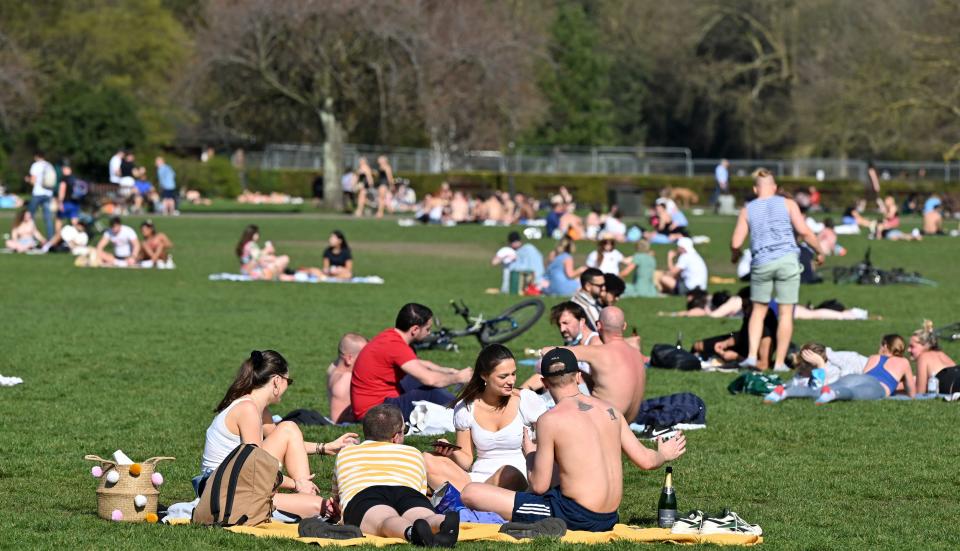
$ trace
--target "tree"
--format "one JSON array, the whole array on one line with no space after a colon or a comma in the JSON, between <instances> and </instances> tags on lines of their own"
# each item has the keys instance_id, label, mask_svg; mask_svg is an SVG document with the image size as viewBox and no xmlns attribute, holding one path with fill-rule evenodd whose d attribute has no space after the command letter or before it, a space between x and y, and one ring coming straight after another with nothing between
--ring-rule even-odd
<instances>
[{"instance_id":1,"label":"tree","mask_svg":"<svg viewBox=\"0 0 960 551\"><path fill-rule=\"evenodd\" d=\"M609 96L610 59L599 48L599 32L595 22L589 17L585 4L575 0L567 0L559 3L550 31L549 62L541 66L540 87L548 105L546 116L531 141L542 144L587 146L609 144L613 141L613 106Z\"/></svg>"},{"instance_id":2,"label":"tree","mask_svg":"<svg viewBox=\"0 0 960 551\"><path fill-rule=\"evenodd\" d=\"M49 159L69 158L75 169L84 174L98 173L119 147L138 146L144 141L145 131L137 116L135 104L123 94L109 87L95 88L80 82L65 82L44 100L46 107L37 117L27 133L30 140L47 153Z\"/></svg>"}]
</instances>

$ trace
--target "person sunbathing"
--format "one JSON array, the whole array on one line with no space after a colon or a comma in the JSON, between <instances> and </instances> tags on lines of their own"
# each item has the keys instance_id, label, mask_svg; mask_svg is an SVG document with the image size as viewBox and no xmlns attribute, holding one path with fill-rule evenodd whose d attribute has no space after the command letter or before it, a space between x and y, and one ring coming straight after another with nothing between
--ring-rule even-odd
<instances>
[{"instance_id":1,"label":"person sunbathing","mask_svg":"<svg viewBox=\"0 0 960 551\"><path fill-rule=\"evenodd\" d=\"M217 414L206 431L206 438L202 458L201 487L210 475L236 447L243 443L255 444L275 457L287 472L279 487L296 493L275 493L273 503L278 509L304 517L336 514L336 510L330 501L319 496L309 467L308 455L335 455L347 445L357 442L357 434L348 432L329 443L306 442L296 422L288 421L274 424L268 406L278 403L293 381L289 373L287 361L276 350L252 351L249 357L243 362L234 380L215 410Z\"/></svg>"},{"instance_id":2,"label":"person sunbathing","mask_svg":"<svg viewBox=\"0 0 960 551\"><path fill-rule=\"evenodd\" d=\"M723 291L710 295L704 292L693 292L687 294L687 309L683 311L669 312L662 311L658 312L658 316L680 317L704 317L721 318L738 317L743 311L745 293L743 289L738 294L732 296ZM834 300L824 302L821 306L813 308L798 304L794 307L794 319L801 320L864 320L869 319L869 312L860 308L835 308L843 305ZM874 319L882 319L877 315Z\"/></svg>"},{"instance_id":3,"label":"person sunbathing","mask_svg":"<svg viewBox=\"0 0 960 551\"><path fill-rule=\"evenodd\" d=\"M25 209L21 209L17 214L14 219L9 239L6 240L5 246L15 252L19 253L23 253L36 248L44 241L44 237L39 231L30 212Z\"/></svg>"},{"instance_id":4,"label":"person sunbathing","mask_svg":"<svg viewBox=\"0 0 960 551\"><path fill-rule=\"evenodd\" d=\"M348 280L354 276L352 271L353 265L351 250L343 233L339 230L334 230L331 234L328 240L329 246L323 251L323 260L322 275L327 278Z\"/></svg>"},{"instance_id":5,"label":"person sunbathing","mask_svg":"<svg viewBox=\"0 0 960 551\"><path fill-rule=\"evenodd\" d=\"M942 215L943 205L942 201L938 196L934 195L927 199L924 203L922 211L922 233L925 235L944 235L943 226L943 213Z\"/></svg>"},{"instance_id":6,"label":"person sunbathing","mask_svg":"<svg viewBox=\"0 0 960 551\"><path fill-rule=\"evenodd\" d=\"M938 337L934 330L932 321L924 320L922 327L911 335L909 343L909 352L916 362L917 367L916 382L916 388L924 392L928 391L928 381L930 377L941 377L941 372L945 369L956 366L956 362L952 360L950 356L940 349ZM937 393L940 386L949 389L953 386L946 381L942 381L938 386Z\"/></svg>"},{"instance_id":7,"label":"person sunbathing","mask_svg":"<svg viewBox=\"0 0 960 551\"><path fill-rule=\"evenodd\" d=\"M173 247L173 243L165 233L157 232L155 227L152 221L148 220L141 223L141 232L143 239L141 250L138 259L143 267L148 268L155 267L165 269L174 267L173 261L170 251Z\"/></svg>"},{"instance_id":8,"label":"person sunbathing","mask_svg":"<svg viewBox=\"0 0 960 551\"><path fill-rule=\"evenodd\" d=\"M271 242L267 241L262 249L257 243L260 237L259 228L255 225L247 225L235 249L236 254L240 260L242 273L249 276L253 279L279 279L284 273L290 261L289 257L285 255L277 255Z\"/></svg>"},{"instance_id":9,"label":"person sunbathing","mask_svg":"<svg viewBox=\"0 0 960 551\"><path fill-rule=\"evenodd\" d=\"M364 441L358 445L346 447L337 457L334 469L332 494L343 510L343 524L359 527L365 535L401 538L417 546L432 547L454 547L459 535L459 512L438 515L425 495L427 488L426 471L423 456L415 447L404 445L404 418L399 408L389 404L381 404L370 409L363 421Z\"/></svg>"},{"instance_id":10,"label":"person sunbathing","mask_svg":"<svg viewBox=\"0 0 960 551\"><path fill-rule=\"evenodd\" d=\"M430 487L437 489L446 481L459 490L472 482L480 482L519 491L527 488L525 459L521 448L524 430L535 426L536 421L547 409L542 399L533 390L516 390L516 362L510 350L500 344L492 344L485 347L478 356L471 380L460 390L454 409L454 424L456 431L456 448L449 446L444 439L437 440L434 451L424 454Z\"/></svg>"},{"instance_id":11,"label":"person sunbathing","mask_svg":"<svg viewBox=\"0 0 960 551\"><path fill-rule=\"evenodd\" d=\"M338 356L336 362L329 365L327 372L327 382L328 400L330 407L330 419L338 424L355 421L350 400L350 388L352 377L352 372L355 361L360 352L367 343L367 339L361 335L354 333L347 333L342 336L338 346Z\"/></svg>"},{"instance_id":12,"label":"person sunbathing","mask_svg":"<svg viewBox=\"0 0 960 551\"><path fill-rule=\"evenodd\" d=\"M463 503L474 510L495 512L508 520L516 522L534 522L551 517L564 520L570 530L610 531L619 520L618 511L623 495L623 471L621 451L638 467L645 470L655 469L685 453L685 437L681 432L669 440L660 440L656 451L644 447L629 428L626 419L613 405L594 396L585 396L579 392L578 385L582 380L576 357L567 349L558 348L548 352L543 359L543 382L557 403L556 407L541 416L537 424L535 445L529 431L524 430L523 451L527 459L530 491L519 493L492 485L474 482L465 487L462 494Z\"/></svg>"},{"instance_id":13,"label":"person sunbathing","mask_svg":"<svg viewBox=\"0 0 960 551\"><path fill-rule=\"evenodd\" d=\"M835 351L818 342L811 342L803 345L793 357L793 364L796 375L785 385L778 385L764 397L764 403L771 404L790 398L818 398L823 386L833 384L843 376L863 373L868 358L856 352L850 351Z\"/></svg>"},{"instance_id":14,"label":"person sunbathing","mask_svg":"<svg viewBox=\"0 0 960 551\"><path fill-rule=\"evenodd\" d=\"M887 196L883 202L883 219L877 224L875 238L879 239L896 240L921 240L922 236L919 233L913 234L906 233L899 229L900 224L899 209L893 196Z\"/></svg>"}]
</instances>

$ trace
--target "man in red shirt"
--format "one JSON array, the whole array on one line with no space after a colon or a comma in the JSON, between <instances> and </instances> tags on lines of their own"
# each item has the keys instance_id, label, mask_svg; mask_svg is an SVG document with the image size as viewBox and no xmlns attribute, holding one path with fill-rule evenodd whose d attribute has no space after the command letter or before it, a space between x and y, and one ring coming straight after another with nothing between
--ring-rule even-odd
<instances>
[{"instance_id":1,"label":"man in red shirt","mask_svg":"<svg viewBox=\"0 0 960 551\"><path fill-rule=\"evenodd\" d=\"M458 370L439 366L429 361L418 359L410 344L422 340L431 333L433 313L428 307L414 303L408 303L402 307L398 314L394 328L386 329L367 343L357 357L354 365L350 391L352 407L356 421L361 421L369 409L383 403L398 405L407 420L412 411L414 401L425 401L445 405L453 401L455 397L444 388L454 384L469 382L473 369Z\"/></svg>"}]
</instances>

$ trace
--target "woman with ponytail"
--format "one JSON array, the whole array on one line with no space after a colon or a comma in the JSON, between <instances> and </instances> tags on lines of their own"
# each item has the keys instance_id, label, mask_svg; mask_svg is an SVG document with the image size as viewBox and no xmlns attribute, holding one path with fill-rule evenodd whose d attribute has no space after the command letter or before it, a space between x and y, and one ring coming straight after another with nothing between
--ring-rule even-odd
<instances>
[{"instance_id":1,"label":"woman with ponytail","mask_svg":"<svg viewBox=\"0 0 960 551\"><path fill-rule=\"evenodd\" d=\"M928 378L936 376L940 381L938 386L952 392L957 386L954 382L960 370L955 369L949 372L950 377L943 377L948 373L940 373L946 369L957 365L945 352L940 349L939 342L931 320L924 320L923 326L912 334L909 344L909 352L916 362L917 372L917 389L921 392L926 392L928 388Z\"/></svg>"},{"instance_id":2,"label":"woman with ponytail","mask_svg":"<svg viewBox=\"0 0 960 551\"><path fill-rule=\"evenodd\" d=\"M331 514L330 502L317 495L318 490L313 481L307 455L334 455L348 444L357 443L357 433L347 433L331 443L305 442L297 423L286 421L275 425L268 407L279 402L283 394L294 381L289 375L286 361L276 350L252 351L249 358L245 360L224 397L214 410L217 414L207 431L202 461L202 475L206 477L217 468L232 450L242 443L253 443L274 456L286 471L281 488L292 490L296 493L276 493L274 503L278 509L304 517Z\"/></svg>"},{"instance_id":3,"label":"woman with ponytail","mask_svg":"<svg viewBox=\"0 0 960 551\"><path fill-rule=\"evenodd\" d=\"M483 349L477 359L471 379L462 389L455 402L454 413L454 424L456 431L456 447L448 445L445 440L438 440L434 452L425 454L429 485L437 490L445 481L460 491L470 482L482 482L521 492L527 488L526 473L526 461L522 448L524 432L531 428L546 410L543 400L531 390L516 390L516 362L510 350L500 344L491 344Z\"/></svg>"}]
</instances>

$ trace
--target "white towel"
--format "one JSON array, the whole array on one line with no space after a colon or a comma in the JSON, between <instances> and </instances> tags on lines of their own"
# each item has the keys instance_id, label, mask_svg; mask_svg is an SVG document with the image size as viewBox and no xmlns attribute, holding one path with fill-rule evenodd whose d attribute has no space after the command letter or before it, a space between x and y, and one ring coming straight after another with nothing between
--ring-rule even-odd
<instances>
[{"instance_id":1,"label":"white towel","mask_svg":"<svg viewBox=\"0 0 960 551\"><path fill-rule=\"evenodd\" d=\"M10 376L11 377L6 377L0 374L0 386L14 386L20 384L24 382L22 378Z\"/></svg>"}]
</instances>

